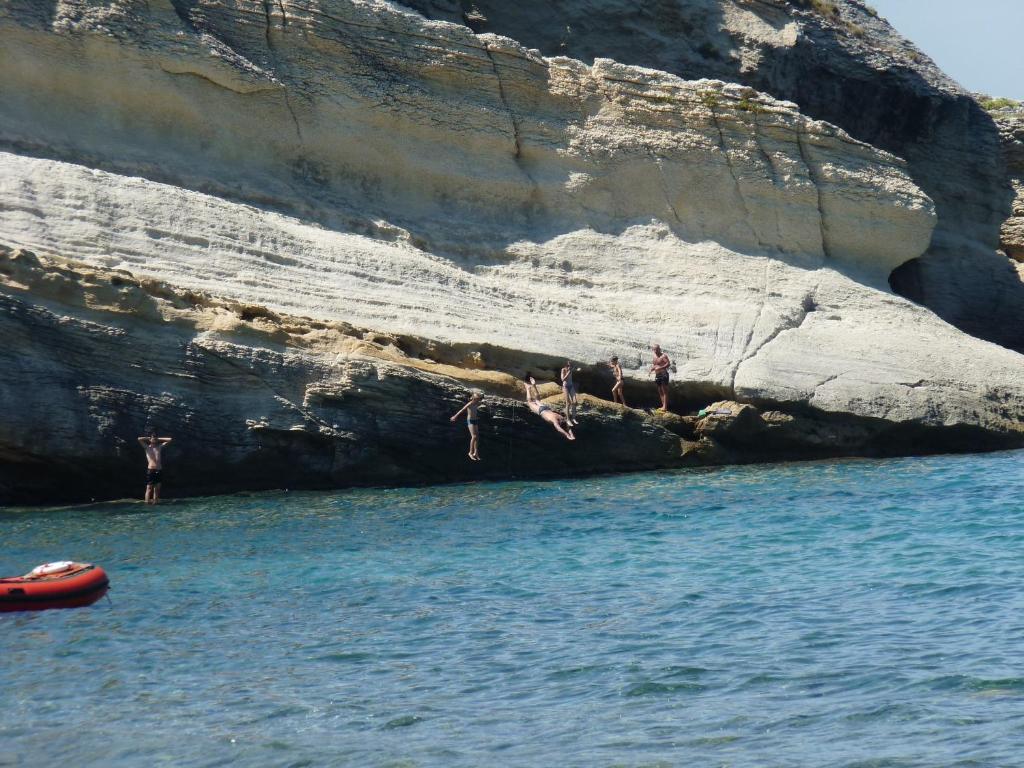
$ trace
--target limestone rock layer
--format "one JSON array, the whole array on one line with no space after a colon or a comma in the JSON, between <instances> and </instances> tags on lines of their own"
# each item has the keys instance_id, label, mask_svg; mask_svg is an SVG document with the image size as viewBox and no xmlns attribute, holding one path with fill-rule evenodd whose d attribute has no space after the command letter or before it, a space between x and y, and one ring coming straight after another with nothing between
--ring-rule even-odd
<instances>
[{"instance_id":1,"label":"limestone rock layer","mask_svg":"<svg viewBox=\"0 0 1024 768\"><path fill-rule=\"evenodd\" d=\"M470 352L471 366L520 373L532 360L570 358L591 366L617 353L634 387L649 387L649 344L659 341L674 357L675 395L691 400L723 397L911 428L946 430L943 447L975 448L981 432L1012 445L1022 425L1021 355L966 335L889 290L890 275L934 247L936 207L900 159L761 91L720 80L696 80L599 57L590 62L539 53L513 41L378 0L196 0L190 3L65 0L58 4L11 2L0 8L0 244L80 262L90 268L270 312L423 339L422 358L453 344ZM104 354L75 356L75 366L50 376L14 376L0 395L13 406L29 380L44 382L36 396L68 408L66 423L124 440L152 411L182 427L210 412L233 435L265 429L253 400L221 407L208 392L169 385L192 370L168 350L202 345L251 368L253 354L277 372L299 368L300 390L315 380L329 388L342 369L295 353L295 337L278 338L275 363L215 323L196 341L169 337L153 354L164 362L125 371L125 387L92 368L121 343L129 356L140 335L81 336L100 319L66 309L44 273L25 283L11 266L2 282L25 355L44 373L46 355L103 341ZM45 464L55 442L27 446L19 421L0 431L0 457L27 453ZM377 416L345 431L357 451L374 451L386 428ZM340 462L380 481L420 479L405 458L374 475L365 463ZM74 370L99 382L95 397L74 383ZM601 448L589 470L626 460ZM788 22L772 28L780 47L796 38ZM650 454L629 466L665 466L659 447ZM453 391L442 383L425 398L446 402ZM306 476L306 483L337 483L337 472ZM411 396L400 386L379 398ZM306 413L302 433L318 431ZM566 468L588 470L577 456Z\"/></svg>"},{"instance_id":2,"label":"limestone rock layer","mask_svg":"<svg viewBox=\"0 0 1024 768\"><path fill-rule=\"evenodd\" d=\"M836 124L855 137L907 159L910 177L934 200L939 218L927 253L894 271L892 287L970 333L1024 351L1024 285L997 250L1001 225L1010 216L1013 193L1000 157L1000 134L990 114L882 18L868 3L856 0L690 0L639 4L620 0L578 0L554 3L547 0L404 0L428 16L466 25L476 31L507 35L548 55L567 55L589 62L603 56L692 78L708 77L741 83L797 103L804 114Z\"/></svg>"},{"instance_id":3,"label":"limestone rock layer","mask_svg":"<svg viewBox=\"0 0 1024 768\"><path fill-rule=\"evenodd\" d=\"M544 59L511 41L424 19L379 2L263 3L197 3L181 14L85 4L41 29L17 14L7 20L0 72L8 88L0 128L9 148L159 180L283 210L332 228L359 229L474 265L489 259L508 259L512 243L542 240L581 229L604 231L657 218L687 242L712 240L741 252L791 256L813 267L824 263L882 286L894 267L918 256L927 245L934 219L932 202L907 178L902 162L750 89L707 81L693 82L600 59L591 68L569 59ZM116 72L117 88L104 87ZM20 171L7 169L12 184ZM31 237L32 221L21 223Z\"/></svg>"},{"instance_id":4,"label":"limestone rock layer","mask_svg":"<svg viewBox=\"0 0 1024 768\"><path fill-rule=\"evenodd\" d=\"M1015 261L1024 280L1024 219L1024 106L1019 106L1000 109L994 116L1000 131L1004 158L1014 192L1014 199L1012 205L1012 214L1004 223L1001 230L1001 246L1006 254Z\"/></svg>"},{"instance_id":5,"label":"limestone rock layer","mask_svg":"<svg viewBox=\"0 0 1024 768\"><path fill-rule=\"evenodd\" d=\"M520 375L529 368L542 382L541 393L553 409L561 405L554 382L560 359L478 345L445 345L429 339L368 331L340 322L297 317L107 269L0 248L0 402L7 415L0 425L0 504L77 501L138 495L144 478L137 436L153 425L176 440L168 451L165 490L177 495L274 488L324 488L357 485L562 476L570 474L845 455L879 456L958 449L968 440L975 449L1019 446L1022 436L989 408L985 425L940 424L922 419L899 422L892 403L901 393L878 387L878 402L890 404L883 417L858 417L810 408L759 410L750 405L719 400L694 417L642 411L583 394L576 442L566 440L528 410L521 399ZM482 462L467 461L464 420L449 421L474 388L484 394L480 425ZM612 380L606 366L588 365L576 377L584 390L607 392ZM626 391L633 407L654 402L653 385L630 381ZM993 387L987 394L1007 412L1021 409L1017 394ZM936 396L943 384L897 384L919 390L916 405ZM837 387L824 383L819 394L826 399Z\"/></svg>"}]
</instances>

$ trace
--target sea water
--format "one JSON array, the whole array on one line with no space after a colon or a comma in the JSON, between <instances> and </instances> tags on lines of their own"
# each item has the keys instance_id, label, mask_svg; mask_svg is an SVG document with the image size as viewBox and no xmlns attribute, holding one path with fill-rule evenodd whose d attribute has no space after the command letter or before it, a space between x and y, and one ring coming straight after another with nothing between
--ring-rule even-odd
<instances>
[{"instance_id":1,"label":"sea water","mask_svg":"<svg viewBox=\"0 0 1024 768\"><path fill-rule=\"evenodd\" d=\"M102 564L112 580L110 599L83 609L0 615L0 766L990 766L1024 764L1024 452L989 455L816 463L643 474L547 483L517 482L427 488L221 497L174 502L152 508L123 502L62 510L0 510L0 573L19 574L46 560L75 559Z\"/></svg>"}]
</instances>

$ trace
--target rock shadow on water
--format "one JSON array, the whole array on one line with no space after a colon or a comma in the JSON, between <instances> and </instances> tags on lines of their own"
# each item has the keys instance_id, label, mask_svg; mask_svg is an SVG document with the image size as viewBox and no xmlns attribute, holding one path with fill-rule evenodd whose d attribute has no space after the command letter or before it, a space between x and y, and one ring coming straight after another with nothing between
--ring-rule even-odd
<instances>
[{"instance_id":1,"label":"rock shadow on water","mask_svg":"<svg viewBox=\"0 0 1024 768\"><path fill-rule=\"evenodd\" d=\"M632 698L650 696L677 695L699 694L708 690L708 686L697 682L687 680L683 681L664 682L650 680L632 684L623 691L623 697Z\"/></svg>"},{"instance_id":2,"label":"rock shadow on water","mask_svg":"<svg viewBox=\"0 0 1024 768\"><path fill-rule=\"evenodd\" d=\"M385 730L390 730L412 726L422 722L425 718L419 715L403 715L392 719L386 722L381 728Z\"/></svg>"}]
</instances>

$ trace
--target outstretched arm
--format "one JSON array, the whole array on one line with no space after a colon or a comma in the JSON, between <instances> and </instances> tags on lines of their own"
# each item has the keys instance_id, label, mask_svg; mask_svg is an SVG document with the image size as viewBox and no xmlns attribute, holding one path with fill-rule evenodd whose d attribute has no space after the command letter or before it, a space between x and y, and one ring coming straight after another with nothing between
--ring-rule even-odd
<instances>
[{"instance_id":1,"label":"outstretched arm","mask_svg":"<svg viewBox=\"0 0 1024 768\"><path fill-rule=\"evenodd\" d=\"M140 445L144 446L148 445L149 439L148 437L138 437L137 439Z\"/></svg>"},{"instance_id":2,"label":"outstretched arm","mask_svg":"<svg viewBox=\"0 0 1024 768\"><path fill-rule=\"evenodd\" d=\"M470 404L470 403L466 402L468 403L462 407L459 411L450 418L450 421L454 422L455 421L467 410Z\"/></svg>"},{"instance_id":3,"label":"outstretched arm","mask_svg":"<svg viewBox=\"0 0 1024 768\"><path fill-rule=\"evenodd\" d=\"M167 437L163 438L159 438L159 442L163 445L165 445L171 442L172 442L173 438Z\"/></svg>"}]
</instances>

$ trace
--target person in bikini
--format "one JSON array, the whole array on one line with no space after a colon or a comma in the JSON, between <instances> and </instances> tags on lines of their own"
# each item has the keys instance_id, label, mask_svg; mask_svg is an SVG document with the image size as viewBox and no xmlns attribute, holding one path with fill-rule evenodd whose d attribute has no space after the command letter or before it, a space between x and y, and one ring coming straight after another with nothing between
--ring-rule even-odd
<instances>
[{"instance_id":1,"label":"person in bikini","mask_svg":"<svg viewBox=\"0 0 1024 768\"><path fill-rule=\"evenodd\" d=\"M471 460L476 461L480 460L478 453L479 423L478 410L482 401L481 393L473 391L470 400L449 420L454 423L465 411L467 418L467 425L470 436L470 440L468 456Z\"/></svg>"},{"instance_id":2,"label":"person in bikini","mask_svg":"<svg viewBox=\"0 0 1024 768\"><path fill-rule=\"evenodd\" d=\"M144 449L147 461L147 472L146 477L145 500L146 504L158 504L162 479L162 449L173 440L169 437L158 438L156 430L152 430L148 436L137 438Z\"/></svg>"},{"instance_id":3,"label":"person in bikini","mask_svg":"<svg viewBox=\"0 0 1024 768\"><path fill-rule=\"evenodd\" d=\"M624 407L628 407L625 401L624 394L624 386L622 369L617 356L613 356L609 363L615 379L615 383L612 388L611 392L613 397L613 402L621 403Z\"/></svg>"},{"instance_id":4,"label":"person in bikini","mask_svg":"<svg viewBox=\"0 0 1024 768\"><path fill-rule=\"evenodd\" d=\"M526 402L530 410L552 425L554 429L569 440L576 440L571 428L567 429L562 425L566 420L549 406L539 401L539 392L534 378L528 371L524 377L524 382L526 390Z\"/></svg>"},{"instance_id":5,"label":"person in bikini","mask_svg":"<svg viewBox=\"0 0 1024 768\"><path fill-rule=\"evenodd\" d=\"M578 425L576 418L577 398L577 392L574 384L572 366L571 361L566 361L565 366L561 369L560 378L562 384L565 409L565 421L570 427Z\"/></svg>"},{"instance_id":6,"label":"person in bikini","mask_svg":"<svg viewBox=\"0 0 1024 768\"><path fill-rule=\"evenodd\" d=\"M661 403L661 410L668 411L668 405L669 377L670 359L662 350L659 345L655 344L652 349L654 356L652 363L651 371L655 374L655 381Z\"/></svg>"}]
</instances>

